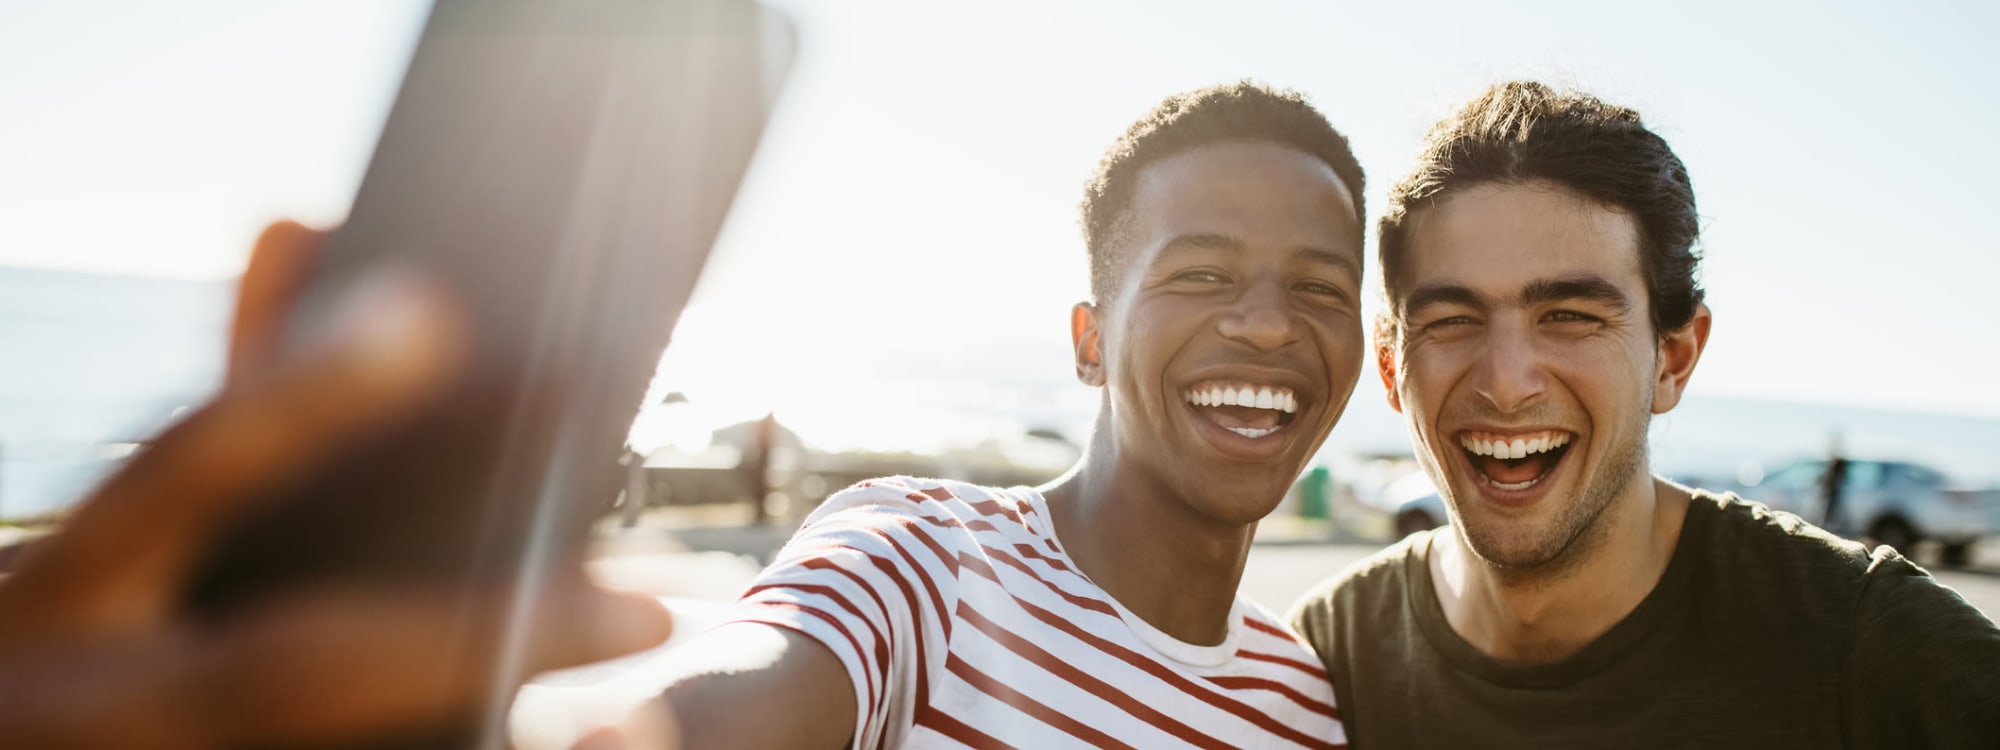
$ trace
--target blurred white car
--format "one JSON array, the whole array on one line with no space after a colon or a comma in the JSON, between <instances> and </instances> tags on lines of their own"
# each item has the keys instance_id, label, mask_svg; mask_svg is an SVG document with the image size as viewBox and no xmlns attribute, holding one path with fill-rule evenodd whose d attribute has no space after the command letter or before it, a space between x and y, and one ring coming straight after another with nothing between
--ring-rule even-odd
<instances>
[{"instance_id":1,"label":"blurred white car","mask_svg":"<svg viewBox=\"0 0 2000 750\"><path fill-rule=\"evenodd\" d=\"M1389 485L1382 491L1382 502L1385 507L1393 508L1394 536L1399 539L1417 531L1434 528L1447 524L1450 519L1445 503L1426 474L1419 471Z\"/></svg>"},{"instance_id":2,"label":"blurred white car","mask_svg":"<svg viewBox=\"0 0 2000 750\"><path fill-rule=\"evenodd\" d=\"M1838 515L1828 526L1824 485L1828 460L1812 459L1793 462L1769 474L1760 483L1740 489L1745 496L1779 510L1791 512L1838 533L1863 536L1911 555L1917 542L1929 540L1940 543L1942 564L1951 567L1966 565L1976 541L1988 532L1986 505L1990 491L1951 488L1944 474L1919 464L1897 461L1849 460Z\"/></svg>"}]
</instances>

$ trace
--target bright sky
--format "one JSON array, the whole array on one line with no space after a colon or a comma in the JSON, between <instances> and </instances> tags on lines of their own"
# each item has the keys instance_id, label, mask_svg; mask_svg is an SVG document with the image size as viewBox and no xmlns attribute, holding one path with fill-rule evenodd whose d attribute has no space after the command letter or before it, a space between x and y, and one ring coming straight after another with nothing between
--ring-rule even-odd
<instances>
[{"instance_id":1,"label":"bright sky","mask_svg":"<svg viewBox=\"0 0 2000 750\"><path fill-rule=\"evenodd\" d=\"M1024 421L1059 422L1094 403L1091 392L1068 383L1066 309L1087 291L1075 208L1083 181L1108 143L1163 95L1244 76L1303 91L1351 137L1370 176L1369 209L1408 165L1425 127L1484 84L1517 76L1569 83L1640 110L1690 165L1705 221L1706 277L1718 322L1694 392L2000 415L2000 341L1988 314L2000 263L1983 222L2000 200L2000 146L1988 132L2000 118L1999 5L1967 3L1644 4L1625 11L1597 2L1265 3L782 1L803 35L797 70L670 358L667 379L707 421L749 417L767 408L831 444L885 446L951 430L882 414L893 406L920 416L975 403L964 434ZM180 3L33 0L0 8L0 263L181 276L232 276L261 223L282 215L329 223L343 215L426 7L412 0L202 0ZM1355 401L1380 400L1366 377Z\"/></svg>"}]
</instances>

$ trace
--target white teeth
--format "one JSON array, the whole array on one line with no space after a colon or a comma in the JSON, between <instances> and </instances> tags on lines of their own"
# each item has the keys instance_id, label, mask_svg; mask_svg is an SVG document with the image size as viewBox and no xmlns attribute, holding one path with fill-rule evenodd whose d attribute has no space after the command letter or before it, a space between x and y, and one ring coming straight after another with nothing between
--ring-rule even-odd
<instances>
[{"instance_id":1,"label":"white teeth","mask_svg":"<svg viewBox=\"0 0 2000 750\"><path fill-rule=\"evenodd\" d=\"M1541 476L1536 478L1517 483L1506 483L1489 480L1493 486L1503 490L1513 491L1525 489L1532 486L1541 480Z\"/></svg>"},{"instance_id":2,"label":"white teeth","mask_svg":"<svg viewBox=\"0 0 2000 750\"><path fill-rule=\"evenodd\" d=\"M1461 446L1474 454L1503 459L1520 459L1534 454L1546 452L1565 445L1569 442L1570 435L1564 433L1546 433L1530 438L1518 438L1511 440L1490 440L1468 436L1461 437Z\"/></svg>"},{"instance_id":3,"label":"white teeth","mask_svg":"<svg viewBox=\"0 0 2000 750\"><path fill-rule=\"evenodd\" d=\"M1287 389L1267 386L1263 387L1210 386L1186 392L1185 398L1189 403L1199 406L1238 406L1276 410L1293 414L1298 408L1297 395Z\"/></svg>"},{"instance_id":4,"label":"white teeth","mask_svg":"<svg viewBox=\"0 0 2000 750\"><path fill-rule=\"evenodd\" d=\"M1274 427L1265 429L1249 428L1225 428L1240 435L1253 439L1265 436L1276 432L1278 428Z\"/></svg>"}]
</instances>

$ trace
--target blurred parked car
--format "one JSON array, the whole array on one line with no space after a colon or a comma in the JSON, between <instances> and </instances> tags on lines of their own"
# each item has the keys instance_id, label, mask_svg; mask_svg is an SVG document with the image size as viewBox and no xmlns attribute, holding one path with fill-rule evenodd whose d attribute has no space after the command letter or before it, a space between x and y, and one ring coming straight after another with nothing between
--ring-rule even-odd
<instances>
[{"instance_id":1,"label":"blurred parked car","mask_svg":"<svg viewBox=\"0 0 2000 750\"><path fill-rule=\"evenodd\" d=\"M1795 514L1840 533L1863 536L1911 555L1918 542L1929 540L1940 543L1943 564L1950 567L1966 565L1975 542L1988 532L1986 506L1991 491L1950 488L1947 478L1936 470L1914 463L1896 461L1848 460L1842 491L1837 529L1828 525L1824 484L1828 461L1824 459L1799 460L1776 470L1755 485L1740 490L1746 497Z\"/></svg>"},{"instance_id":2,"label":"blurred parked car","mask_svg":"<svg viewBox=\"0 0 2000 750\"><path fill-rule=\"evenodd\" d=\"M1396 515L1396 533L1399 538L1415 532L1445 525L1450 519L1445 505L1437 491L1433 491L1426 494L1406 500L1398 508Z\"/></svg>"},{"instance_id":3,"label":"blurred parked car","mask_svg":"<svg viewBox=\"0 0 2000 750\"><path fill-rule=\"evenodd\" d=\"M1444 502L1427 475L1419 471L1388 486L1382 493L1384 505L1393 508L1395 538L1399 539L1415 532L1441 526L1449 523L1449 515Z\"/></svg>"}]
</instances>

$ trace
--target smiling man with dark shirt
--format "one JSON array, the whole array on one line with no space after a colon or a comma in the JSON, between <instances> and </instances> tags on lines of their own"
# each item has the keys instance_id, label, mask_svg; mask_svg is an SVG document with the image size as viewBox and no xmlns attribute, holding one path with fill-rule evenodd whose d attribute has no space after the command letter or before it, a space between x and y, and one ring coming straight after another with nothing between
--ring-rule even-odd
<instances>
[{"instance_id":1,"label":"smiling man with dark shirt","mask_svg":"<svg viewBox=\"0 0 2000 750\"><path fill-rule=\"evenodd\" d=\"M2000 746L2000 628L1889 547L1870 550L1753 503L1675 485L1648 471L1648 421L1678 404L1713 326L1696 273L1697 213L1686 167L1632 110L1528 82L1496 86L1435 128L1416 172L1393 188L1380 225L1380 255L1389 305L1377 330L1377 364L1392 406L1406 416L1420 461L1450 508L1451 526L1417 534L1349 570L1298 604L1292 619L1325 661L1354 747L1989 748Z\"/></svg>"}]
</instances>

